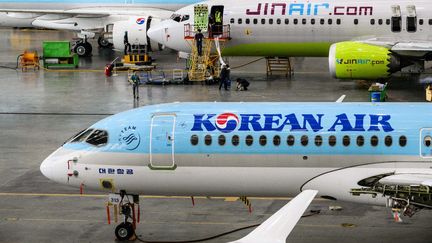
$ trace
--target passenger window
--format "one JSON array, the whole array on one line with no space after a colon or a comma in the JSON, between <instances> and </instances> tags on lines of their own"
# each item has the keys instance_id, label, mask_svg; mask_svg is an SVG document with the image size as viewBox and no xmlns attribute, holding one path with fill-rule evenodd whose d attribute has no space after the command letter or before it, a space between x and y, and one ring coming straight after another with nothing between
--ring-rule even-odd
<instances>
[{"instance_id":1,"label":"passenger window","mask_svg":"<svg viewBox=\"0 0 432 243\"><path fill-rule=\"evenodd\" d=\"M390 19L386 19L386 25L390 25L391 24L391 20Z\"/></svg>"},{"instance_id":2,"label":"passenger window","mask_svg":"<svg viewBox=\"0 0 432 243\"><path fill-rule=\"evenodd\" d=\"M208 146L212 144L212 139L211 135L206 135L204 139L205 146L206 145Z\"/></svg>"},{"instance_id":3,"label":"passenger window","mask_svg":"<svg viewBox=\"0 0 432 243\"><path fill-rule=\"evenodd\" d=\"M277 19L276 22L279 26L281 23L281 19Z\"/></svg>"},{"instance_id":4,"label":"passenger window","mask_svg":"<svg viewBox=\"0 0 432 243\"><path fill-rule=\"evenodd\" d=\"M267 140L265 135L261 135L259 138L259 142L261 146L265 146L267 142Z\"/></svg>"},{"instance_id":5,"label":"passenger window","mask_svg":"<svg viewBox=\"0 0 432 243\"><path fill-rule=\"evenodd\" d=\"M375 147L376 146L377 146L379 142L378 137L374 135L374 136L371 137L371 145Z\"/></svg>"},{"instance_id":6,"label":"passenger window","mask_svg":"<svg viewBox=\"0 0 432 243\"><path fill-rule=\"evenodd\" d=\"M347 135L346 134L343 138L343 145L346 147L350 145L350 137Z\"/></svg>"},{"instance_id":7,"label":"passenger window","mask_svg":"<svg viewBox=\"0 0 432 243\"><path fill-rule=\"evenodd\" d=\"M279 146L281 141L281 139L279 135L275 135L273 138L273 143L275 146Z\"/></svg>"},{"instance_id":8,"label":"passenger window","mask_svg":"<svg viewBox=\"0 0 432 243\"><path fill-rule=\"evenodd\" d=\"M419 25L423 25L424 24L424 20L423 19L419 19Z\"/></svg>"},{"instance_id":9,"label":"passenger window","mask_svg":"<svg viewBox=\"0 0 432 243\"><path fill-rule=\"evenodd\" d=\"M362 147L364 144L364 137L363 136L359 136L358 135L357 139L356 143L357 141L357 146Z\"/></svg>"},{"instance_id":10,"label":"passenger window","mask_svg":"<svg viewBox=\"0 0 432 243\"><path fill-rule=\"evenodd\" d=\"M88 129L88 130L78 133L75 138L72 139L71 143L73 143L84 142L89 135L93 132L93 129Z\"/></svg>"},{"instance_id":11,"label":"passenger window","mask_svg":"<svg viewBox=\"0 0 432 243\"><path fill-rule=\"evenodd\" d=\"M319 147L320 146L321 146L323 141L322 136L318 135L315 137L315 145Z\"/></svg>"},{"instance_id":12,"label":"passenger window","mask_svg":"<svg viewBox=\"0 0 432 243\"><path fill-rule=\"evenodd\" d=\"M242 24L242 19L240 17L238 20L238 24Z\"/></svg>"},{"instance_id":13,"label":"passenger window","mask_svg":"<svg viewBox=\"0 0 432 243\"><path fill-rule=\"evenodd\" d=\"M234 24L235 23L235 19L233 18L231 18L230 21L231 24Z\"/></svg>"},{"instance_id":14,"label":"passenger window","mask_svg":"<svg viewBox=\"0 0 432 243\"><path fill-rule=\"evenodd\" d=\"M303 146L307 146L308 144L308 136L307 135L303 135L301 138L301 143Z\"/></svg>"},{"instance_id":15,"label":"passenger window","mask_svg":"<svg viewBox=\"0 0 432 243\"><path fill-rule=\"evenodd\" d=\"M295 140L294 136L290 135L287 137L287 145L292 146L295 144Z\"/></svg>"},{"instance_id":16,"label":"passenger window","mask_svg":"<svg viewBox=\"0 0 432 243\"><path fill-rule=\"evenodd\" d=\"M320 24L323 25L325 24L325 19L320 19Z\"/></svg>"},{"instance_id":17,"label":"passenger window","mask_svg":"<svg viewBox=\"0 0 432 243\"><path fill-rule=\"evenodd\" d=\"M315 25L315 19L311 19L311 24L314 25Z\"/></svg>"},{"instance_id":18,"label":"passenger window","mask_svg":"<svg viewBox=\"0 0 432 243\"><path fill-rule=\"evenodd\" d=\"M338 24L336 25L340 25L341 23L341 19L337 19L336 23Z\"/></svg>"},{"instance_id":19,"label":"passenger window","mask_svg":"<svg viewBox=\"0 0 432 243\"><path fill-rule=\"evenodd\" d=\"M246 20L245 18L245 23L248 24L250 24L250 19L248 17Z\"/></svg>"},{"instance_id":20,"label":"passenger window","mask_svg":"<svg viewBox=\"0 0 432 243\"><path fill-rule=\"evenodd\" d=\"M383 23L383 19L379 19L378 22L379 25L382 25Z\"/></svg>"},{"instance_id":21,"label":"passenger window","mask_svg":"<svg viewBox=\"0 0 432 243\"><path fill-rule=\"evenodd\" d=\"M298 19L294 19L294 24L297 25L298 23Z\"/></svg>"},{"instance_id":22,"label":"passenger window","mask_svg":"<svg viewBox=\"0 0 432 243\"><path fill-rule=\"evenodd\" d=\"M199 139L197 135L192 135L190 141L193 146L197 145L199 141Z\"/></svg>"},{"instance_id":23,"label":"passenger window","mask_svg":"<svg viewBox=\"0 0 432 243\"><path fill-rule=\"evenodd\" d=\"M245 142L247 146L251 146L253 143L253 137L251 135L247 135L245 141Z\"/></svg>"},{"instance_id":24,"label":"passenger window","mask_svg":"<svg viewBox=\"0 0 432 243\"><path fill-rule=\"evenodd\" d=\"M429 19L428 23L429 21L429 25L432 25L432 19Z\"/></svg>"},{"instance_id":25,"label":"passenger window","mask_svg":"<svg viewBox=\"0 0 432 243\"><path fill-rule=\"evenodd\" d=\"M392 137L390 136L386 136L385 139L385 144L388 148L389 147L392 145Z\"/></svg>"},{"instance_id":26,"label":"passenger window","mask_svg":"<svg viewBox=\"0 0 432 243\"><path fill-rule=\"evenodd\" d=\"M371 25L375 25L375 19L371 19L370 22Z\"/></svg>"},{"instance_id":27,"label":"passenger window","mask_svg":"<svg viewBox=\"0 0 432 243\"><path fill-rule=\"evenodd\" d=\"M269 24L273 24L273 19L269 19Z\"/></svg>"},{"instance_id":28,"label":"passenger window","mask_svg":"<svg viewBox=\"0 0 432 243\"><path fill-rule=\"evenodd\" d=\"M405 147L407 143L407 139L406 136L400 136L399 140L399 144L401 147Z\"/></svg>"},{"instance_id":29,"label":"passenger window","mask_svg":"<svg viewBox=\"0 0 432 243\"><path fill-rule=\"evenodd\" d=\"M221 146L225 145L226 141L226 139L224 135L220 135L218 138L218 142L220 146Z\"/></svg>"},{"instance_id":30,"label":"passenger window","mask_svg":"<svg viewBox=\"0 0 432 243\"><path fill-rule=\"evenodd\" d=\"M306 19L302 19L302 23L303 25L307 24L307 20Z\"/></svg>"},{"instance_id":31,"label":"passenger window","mask_svg":"<svg viewBox=\"0 0 432 243\"><path fill-rule=\"evenodd\" d=\"M424 144L426 147L430 147L432 143L432 137L430 136L426 136L424 139Z\"/></svg>"},{"instance_id":32,"label":"passenger window","mask_svg":"<svg viewBox=\"0 0 432 243\"><path fill-rule=\"evenodd\" d=\"M333 22L332 19L328 19L328 25L332 25Z\"/></svg>"},{"instance_id":33,"label":"passenger window","mask_svg":"<svg viewBox=\"0 0 432 243\"><path fill-rule=\"evenodd\" d=\"M266 20L265 19L261 19L261 24L263 24L263 26L266 22Z\"/></svg>"},{"instance_id":34,"label":"passenger window","mask_svg":"<svg viewBox=\"0 0 432 243\"><path fill-rule=\"evenodd\" d=\"M98 146L102 146L108 143L108 134L106 131L102 130L96 130L87 138L86 142L93 145Z\"/></svg>"},{"instance_id":35,"label":"passenger window","mask_svg":"<svg viewBox=\"0 0 432 243\"><path fill-rule=\"evenodd\" d=\"M253 19L253 24L258 24L258 19Z\"/></svg>"},{"instance_id":36,"label":"passenger window","mask_svg":"<svg viewBox=\"0 0 432 243\"><path fill-rule=\"evenodd\" d=\"M357 25L358 25L359 21L358 19L354 19L354 24Z\"/></svg>"},{"instance_id":37,"label":"passenger window","mask_svg":"<svg viewBox=\"0 0 432 243\"><path fill-rule=\"evenodd\" d=\"M285 20L285 24L288 25L289 23L289 19L286 18Z\"/></svg>"},{"instance_id":38,"label":"passenger window","mask_svg":"<svg viewBox=\"0 0 432 243\"><path fill-rule=\"evenodd\" d=\"M332 134L329 138L329 145L333 147L334 146L336 145L336 137L333 135Z\"/></svg>"},{"instance_id":39,"label":"passenger window","mask_svg":"<svg viewBox=\"0 0 432 243\"><path fill-rule=\"evenodd\" d=\"M240 140L238 135L234 135L232 138L232 142L233 146L238 146Z\"/></svg>"}]
</instances>

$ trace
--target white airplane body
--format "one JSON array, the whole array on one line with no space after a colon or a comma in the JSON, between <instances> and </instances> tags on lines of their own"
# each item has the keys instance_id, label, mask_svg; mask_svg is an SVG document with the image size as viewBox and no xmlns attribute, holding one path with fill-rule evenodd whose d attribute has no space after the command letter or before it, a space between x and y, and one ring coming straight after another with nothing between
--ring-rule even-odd
<instances>
[{"instance_id":1,"label":"white airplane body","mask_svg":"<svg viewBox=\"0 0 432 243\"><path fill-rule=\"evenodd\" d=\"M329 56L330 70L336 78L369 78L374 79L385 78L394 72L401 71L413 73L420 73L424 71L424 61L429 60L432 52L432 18L430 14L432 3L426 0L410 1L406 0L396 1L378 1L366 0L350 2L340 0L318 1L282 1L276 0L260 1L256 0L248 1L237 1L235 5L226 0L216 0L200 3L207 5L211 15L213 9L218 8L223 12L224 35L228 35L228 25L230 39L223 50L222 56ZM154 40L170 48L184 52L191 52L190 44L185 39L185 25L194 25L194 4L175 11L177 15L188 15L192 17L186 21L178 22L171 19L154 26L149 30L149 36Z\"/></svg>"},{"instance_id":2,"label":"white airplane body","mask_svg":"<svg viewBox=\"0 0 432 243\"><path fill-rule=\"evenodd\" d=\"M399 208L410 215L422 208L432 208L432 169L432 133L430 105L423 103L374 104L370 103L179 103L148 106L117 114L100 121L75 136L47 158L40 167L43 174L50 179L63 184L123 195L238 196L278 197L293 196L304 190L318 190L320 196L331 199Z\"/></svg>"},{"instance_id":3,"label":"white airplane body","mask_svg":"<svg viewBox=\"0 0 432 243\"><path fill-rule=\"evenodd\" d=\"M77 33L79 37L84 39L84 41L77 53L84 56L91 53L92 47L85 39L89 38L100 37L98 40L99 45L106 46L113 44L114 48L120 50L124 50L124 38L125 32L128 32L129 44L134 45L147 45L151 47L152 43L148 40L146 32L151 25L159 22L163 19L169 18L173 11L181 7L196 2L193 0L171 0L167 1L157 0L143 0L121 1L116 0L106 1L93 0L85 1L70 1L44 0L40 1L28 0L2 1L0 3L0 26L7 27L35 27L73 31ZM158 44L153 42L153 49L158 51Z\"/></svg>"}]
</instances>

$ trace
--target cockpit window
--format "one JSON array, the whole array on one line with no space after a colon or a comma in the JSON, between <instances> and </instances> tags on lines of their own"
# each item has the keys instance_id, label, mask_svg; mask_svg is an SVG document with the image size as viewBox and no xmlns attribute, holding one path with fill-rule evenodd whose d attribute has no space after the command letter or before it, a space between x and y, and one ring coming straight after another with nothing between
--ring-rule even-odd
<instances>
[{"instance_id":1,"label":"cockpit window","mask_svg":"<svg viewBox=\"0 0 432 243\"><path fill-rule=\"evenodd\" d=\"M96 130L87 138L86 142L93 145L98 146L102 146L108 143L108 134L106 131L102 130Z\"/></svg>"},{"instance_id":2,"label":"cockpit window","mask_svg":"<svg viewBox=\"0 0 432 243\"><path fill-rule=\"evenodd\" d=\"M190 16L188 15L184 15L183 17L182 15L181 22L188 20L189 20Z\"/></svg>"},{"instance_id":3,"label":"cockpit window","mask_svg":"<svg viewBox=\"0 0 432 243\"><path fill-rule=\"evenodd\" d=\"M93 132L93 129L88 129L80 132L71 139L71 143L77 143L85 141L88 136Z\"/></svg>"},{"instance_id":4,"label":"cockpit window","mask_svg":"<svg viewBox=\"0 0 432 243\"><path fill-rule=\"evenodd\" d=\"M181 20L181 15L175 13L171 15L170 19L175 20L173 21L180 22Z\"/></svg>"}]
</instances>

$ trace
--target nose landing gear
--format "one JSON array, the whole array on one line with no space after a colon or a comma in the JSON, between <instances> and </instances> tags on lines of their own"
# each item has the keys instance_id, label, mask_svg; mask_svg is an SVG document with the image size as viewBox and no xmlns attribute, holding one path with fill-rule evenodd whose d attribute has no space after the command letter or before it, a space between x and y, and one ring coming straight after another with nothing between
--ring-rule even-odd
<instances>
[{"instance_id":1,"label":"nose landing gear","mask_svg":"<svg viewBox=\"0 0 432 243\"><path fill-rule=\"evenodd\" d=\"M115 229L115 234L116 238L120 241L135 240L135 235L136 223L140 221L139 199L139 195L127 195L125 191L120 191L120 199L118 203L120 210L120 214L122 214L124 218L123 222L118 225ZM138 210L136 214L135 208L135 204L139 204L137 208Z\"/></svg>"}]
</instances>

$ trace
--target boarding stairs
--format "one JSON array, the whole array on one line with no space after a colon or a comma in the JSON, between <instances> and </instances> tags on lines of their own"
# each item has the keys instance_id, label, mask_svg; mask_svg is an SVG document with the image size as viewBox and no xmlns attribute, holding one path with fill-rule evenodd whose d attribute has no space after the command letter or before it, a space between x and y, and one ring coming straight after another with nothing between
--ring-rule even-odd
<instances>
[{"instance_id":1,"label":"boarding stairs","mask_svg":"<svg viewBox=\"0 0 432 243\"><path fill-rule=\"evenodd\" d=\"M266 61L267 73L266 71L267 76L270 76L274 74L272 73L280 73L285 74L286 77L291 77L293 74L293 69L291 63L291 61L289 57L266 57Z\"/></svg>"},{"instance_id":2,"label":"boarding stairs","mask_svg":"<svg viewBox=\"0 0 432 243\"><path fill-rule=\"evenodd\" d=\"M202 53L201 57L198 53L198 50L196 44L196 40L192 40L192 50L190 58L189 76L189 80L192 81L204 81L206 77L207 69L207 67L211 65L211 58L210 58L212 47L212 41L208 38L203 39Z\"/></svg>"},{"instance_id":3,"label":"boarding stairs","mask_svg":"<svg viewBox=\"0 0 432 243\"><path fill-rule=\"evenodd\" d=\"M226 42L230 40L230 25L225 25L221 27L222 32L216 36L216 35L209 36L208 34L204 33L205 37L203 41L202 52L202 56L198 55L198 51L196 43L195 36L194 26L186 23L185 27L184 36L185 40L187 40L191 47L191 52L189 62L189 68L188 75L189 81L196 81L201 82L212 76L218 76L220 68L218 64L219 59L219 55L212 52L219 47L219 52L223 48Z\"/></svg>"}]
</instances>

